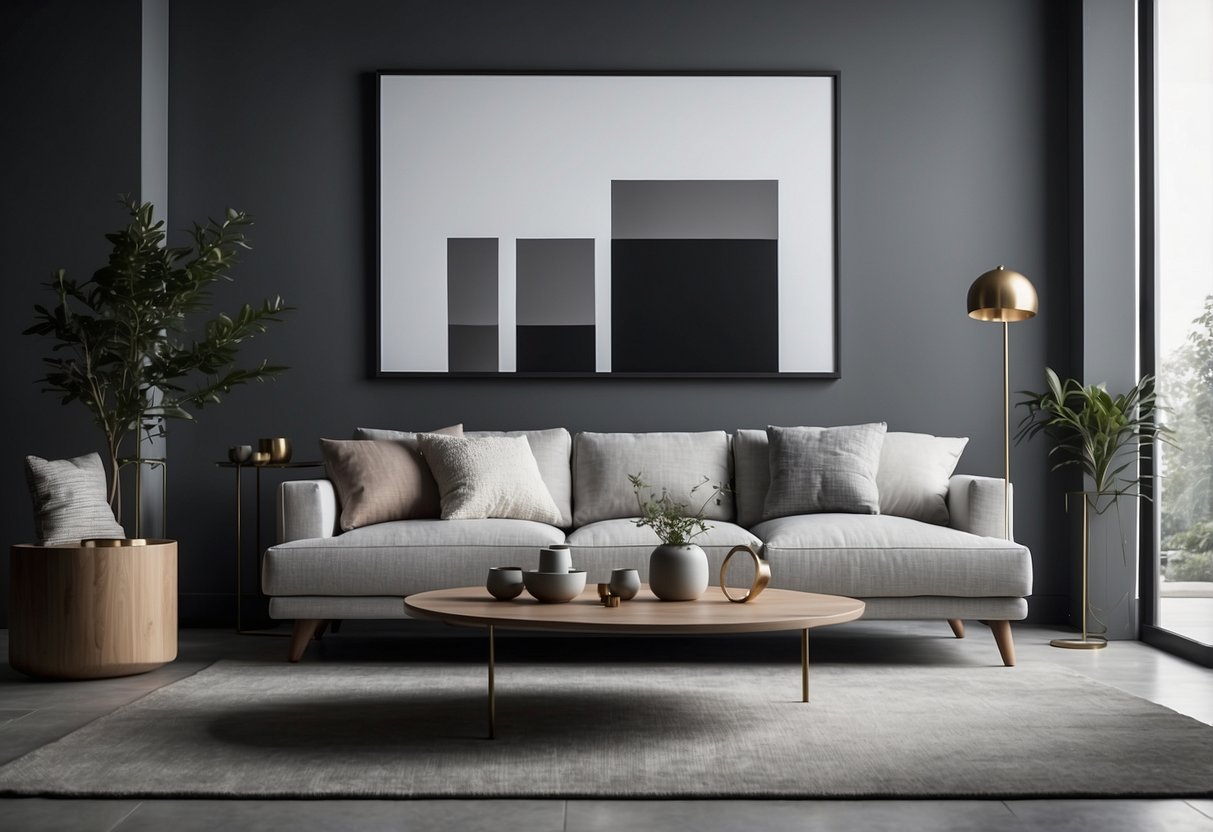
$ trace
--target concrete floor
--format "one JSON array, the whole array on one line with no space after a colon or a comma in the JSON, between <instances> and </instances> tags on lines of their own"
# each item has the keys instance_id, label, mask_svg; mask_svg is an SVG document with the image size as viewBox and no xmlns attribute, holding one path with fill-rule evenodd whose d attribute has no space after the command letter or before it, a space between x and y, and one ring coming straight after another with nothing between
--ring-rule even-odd
<instances>
[{"instance_id":1,"label":"concrete floor","mask_svg":"<svg viewBox=\"0 0 1213 832\"><path fill-rule=\"evenodd\" d=\"M559 830L814 830L1091 830L1205 830L1213 832L1213 800L697 801L426 800L408 801L94 800L0 799L0 830L96 831L253 829L305 832L312 830ZM236 635L226 631L183 630L178 661L141 677L56 684L29 680L7 668L7 632L0 630L0 763L10 761L156 689L191 674L221 657L282 662L287 639ZM1014 627L1020 665L1045 662L1067 666L1097 680L1213 724L1213 672L1134 642L1118 642L1099 652L1051 649L1047 642L1060 632L1030 625ZM814 663L985 665L999 661L989 631L971 622L967 639L955 640L942 622L857 622L814 634ZM311 645L304 661L417 660L483 661L483 639L475 634L410 622L348 622L341 633ZM671 655L686 660L798 662L796 635L739 638L670 639L645 648L654 662ZM561 638L503 634L498 643L502 662L558 656L566 651ZM594 650L635 657L639 640L601 640Z\"/></svg>"}]
</instances>

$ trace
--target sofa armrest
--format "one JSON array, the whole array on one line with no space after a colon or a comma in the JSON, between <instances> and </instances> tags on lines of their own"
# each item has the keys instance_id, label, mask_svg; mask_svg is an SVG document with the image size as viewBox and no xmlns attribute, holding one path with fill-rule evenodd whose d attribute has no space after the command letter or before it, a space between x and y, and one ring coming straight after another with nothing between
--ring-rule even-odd
<instances>
[{"instance_id":1,"label":"sofa armrest","mask_svg":"<svg viewBox=\"0 0 1213 832\"><path fill-rule=\"evenodd\" d=\"M337 525L337 498L331 481L324 479L307 480L289 480L280 484L278 494L278 543L301 539L334 537Z\"/></svg>"},{"instance_id":2,"label":"sofa armrest","mask_svg":"<svg viewBox=\"0 0 1213 832\"><path fill-rule=\"evenodd\" d=\"M981 536L1000 538L1006 537L1004 523L1004 479L966 475L955 475L950 478L947 500L950 518L949 525L953 528ZM1014 541L1014 493L1012 484L1009 494L1011 526L1009 539Z\"/></svg>"}]
</instances>

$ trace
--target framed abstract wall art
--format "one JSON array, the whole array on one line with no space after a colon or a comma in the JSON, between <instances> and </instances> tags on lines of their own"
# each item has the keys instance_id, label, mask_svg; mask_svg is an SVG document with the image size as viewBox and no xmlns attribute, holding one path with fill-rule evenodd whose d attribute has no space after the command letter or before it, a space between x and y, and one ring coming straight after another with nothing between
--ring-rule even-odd
<instances>
[{"instance_id":1,"label":"framed abstract wall art","mask_svg":"<svg viewBox=\"0 0 1213 832\"><path fill-rule=\"evenodd\" d=\"M629 377L839 377L838 284L838 73L384 72L377 73L377 255L375 367L376 376Z\"/></svg>"}]
</instances>

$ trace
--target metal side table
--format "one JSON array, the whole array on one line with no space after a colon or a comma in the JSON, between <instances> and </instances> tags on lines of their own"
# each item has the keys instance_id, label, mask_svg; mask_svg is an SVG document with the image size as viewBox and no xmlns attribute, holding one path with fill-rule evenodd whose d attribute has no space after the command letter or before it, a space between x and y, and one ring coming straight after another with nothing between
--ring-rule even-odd
<instances>
[{"instance_id":1,"label":"metal side table","mask_svg":"<svg viewBox=\"0 0 1213 832\"><path fill-rule=\"evenodd\" d=\"M236 632L240 634L289 636L289 633L277 633L243 628L242 617L243 582L243 564L242 484L243 472L247 469L253 469L255 473L255 516L254 520L256 549L259 565L262 552L261 523L261 469L290 469L323 468L323 461L300 461L257 464L222 461L215 464L221 468L235 469L236 537L235 557L236 563ZM258 577L258 591L260 591L260 577Z\"/></svg>"}]
</instances>

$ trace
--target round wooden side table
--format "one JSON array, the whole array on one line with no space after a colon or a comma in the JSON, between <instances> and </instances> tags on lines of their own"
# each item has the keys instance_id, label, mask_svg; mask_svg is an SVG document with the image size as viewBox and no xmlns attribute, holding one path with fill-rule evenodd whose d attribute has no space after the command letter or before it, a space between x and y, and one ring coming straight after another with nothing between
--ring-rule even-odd
<instances>
[{"instance_id":1,"label":"round wooden side table","mask_svg":"<svg viewBox=\"0 0 1213 832\"><path fill-rule=\"evenodd\" d=\"M147 672L175 659L177 652L177 541L151 539L143 546L100 547L15 545L10 548L9 663L15 670L32 676L61 679L90 679L132 675Z\"/></svg>"}]
</instances>

